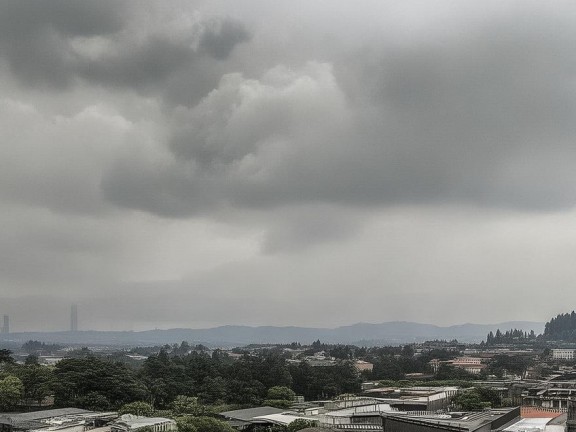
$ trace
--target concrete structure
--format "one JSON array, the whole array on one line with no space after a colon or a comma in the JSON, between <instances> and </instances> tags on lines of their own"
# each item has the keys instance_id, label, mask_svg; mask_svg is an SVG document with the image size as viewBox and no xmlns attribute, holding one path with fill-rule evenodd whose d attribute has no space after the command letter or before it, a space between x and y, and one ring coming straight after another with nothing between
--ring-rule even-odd
<instances>
[{"instance_id":1,"label":"concrete structure","mask_svg":"<svg viewBox=\"0 0 576 432\"><path fill-rule=\"evenodd\" d=\"M77 305L73 304L71 307L70 324L70 329L73 333L74 332L78 331L78 320Z\"/></svg>"},{"instance_id":2,"label":"concrete structure","mask_svg":"<svg viewBox=\"0 0 576 432\"><path fill-rule=\"evenodd\" d=\"M460 357L453 360L449 363L453 366L464 370L469 373L477 375L481 373L487 366L482 363L483 359L478 357Z\"/></svg>"},{"instance_id":3,"label":"concrete structure","mask_svg":"<svg viewBox=\"0 0 576 432\"><path fill-rule=\"evenodd\" d=\"M319 415L321 427L347 432L367 432L371 431L390 432L439 432L443 431L456 432L486 432L499 431L520 419L520 407L488 410L476 412L419 411L400 411L386 403L375 403L370 405L357 406L324 413Z\"/></svg>"},{"instance_id":4,"label":"concrete structure","mask_svg":"<svg viewBox=\"0 0 576 432\"><path fill-rule=\"evenodd\" d=\"M555 360L574 360L575 358L576 349L552 349L552 358Z\"/></svg>"},{"instance_id":5,"label":"concrete structure","mask_svg":"<svg viewBox=\"0 0 576 432\"><path fill-rule=\"evenodd\" d=\"M576 399L572 397L571 396L568 400L567 415L567 419L565 428L565 432L576 432Z\"/></svg>"},{"instance_id":6,"label":"concrete structure","mask_svg":"<svg viewBox=\"0 0 576 432\"><path fill-rule=\"evenodd\" d=\"M355 368L360 372L365 371L370 371L370 373L373 369L373 364L369 362L361 360L356 360L354 363Z\"/></svg>"},{"instance_id":7,"label":"concrete structure","mask_svg":"<svg viewBox=\"0 0 576 432\"><path fill-rule=\"evenodd\" d=\"M318 417L310 416L302 416L295 413L285 412L278 414L272 414L261 416L253 417L257 421L262 420L270 424L278 425L283 426L288 426L292 422L298 419L302 419L313 422L318 423Z\"/></svg>"},{"instance_id":8,"label":"concrete structure","mask_svg":"<svg viewBox=\"0 0 576 432\"><path fill-rule=\"evenodd\" d=\"M421 415L413 415L409 414L401 415L393 413L388 413L383 415L383 423L382 428L383 432L441 432L445 431L454 432L484 432L499 431L508 426L517 422L520 418L520 407L515 408L495 409L477 412L459 412L439 414L433 413L429 413Z\"/></svg>"},{"instance_id":9,"label":"concrete structure","mask_svg":"<svg viewBox=\"0 0 576 432\"><path fill-rule=\"evenodd\" d=\"M319 416L321 427L330 428L346 431L358 430L365 431L382 431L382 414L388 412L398 412L388 404L382 403L374 403L369 405L360 405L324 413Z\"/></svg>"},{"instance_id":10,"label":"concrete structure","mask_svg":"<svg viewBox=\"0 0 576 432\"><path fill-rule=\"evenodd\" d=\"M130 414L123 415L111 425L111 432L131 432L145 427L150 428L155 432L163 432L176 431L177 429L176 422L171 419L159 417L150 417L138 416Z\"/></svg>"},{"instance_id":11,"label":"concrete structure","mask_svg":"<svg viewBox=\"0 0 576 432\"><path fill-rule=\"evenodd\" d=\"M458 393L459 388L454 386L446 387L424 387L419 386L415 387L402 388L394 387L382 387L374 388L364 391L362 395L378 398L379 401L390 404L392 408L402 411L434 411L448 408L451 398Z\"/></svg>"},{"instance_id":12,"label":"concrete structure","mask_svg":"<svg viewBox=\"0 0 576 432\"><path fill-rule=\"evenodd\" d=\"M218 414L231 426L238 430L242 430L250 428L253 425L269 425L276 424L271 421L262 417L284 413L286 410L268 406L260 407L222 412Z\"/></svg>"},{"instance_id":13,"label":"concrete structure","mask_svg":"<svg viewBox=\"0 0 576 432\"><path fill-rule=\"evenodd\" d=\"M521 420L503 429L503 432L564 432L564 429L566 421L566 414L558 416L558 414L541 412L542 413L536 413L539 415L525 417L523 413Z\"/></svg>"},{"instance_id":14,"label":"concrete structure","mask_svg":"<svg viewBox=\"0 0 576 432\"><path fill-rule=\"evenodd\" d=\"M3 318L2 334L9 334L10 330L9 320L9 316L8 315L4 315Z\"/></svg>"},{"instance_id":15,"label":"concrete structure","mask_svg":"<svg viewBox=\"0 0 576 432\"><path fill-rule=\"evenodd\" d=\"M111 412L103 413L74 408L66 408L13 414L0 414L0 432L7 432L24 431L31 432L35 431L42 432L54 431L77 432L82 432L98 428L107 424L117 417L116 412Z\"/></svg>"},{"instance_id":16,"label":"concrete structure","mask_svg":"<svg viewBox=\"0 0 576 432\"><path fill-rule=\"evenodd\" d=\"M556 409L566 411L568 408L570 398L576 397L576 387L573 385L563 387L547 384L533 387L526 390L522 393L522 405L527 406L540 407L550 409Z\"/></svg>"}]
</instances>

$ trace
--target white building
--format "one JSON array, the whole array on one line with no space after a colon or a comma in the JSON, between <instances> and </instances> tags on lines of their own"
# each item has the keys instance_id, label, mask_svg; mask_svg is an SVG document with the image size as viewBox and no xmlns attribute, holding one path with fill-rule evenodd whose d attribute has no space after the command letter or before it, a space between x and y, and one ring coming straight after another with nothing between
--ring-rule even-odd
<instances>
[{"instance_id":1,"label":"white building","mask_svg":"<svg viewBox=\"0 0 576 432\"><path fill-rule=\"evenodd\" d=\"M131 432L144 427L150 427L155 432L168 432L177 430L176 422L172 419L157 417L146 417L129 414L126 414L121 416L118 420L111 425L111 432Z\"/></svg>"},{"instance_id":2,"label":"white building","mask_svg":"<svg viewBox=\"0 0 576 432\"><path fill-rule=\"evenodd\" d=\"M575 359L575 355L576 349L552 349L552 358L556 360L573 360Z\"/></svg>"}]
</instances>

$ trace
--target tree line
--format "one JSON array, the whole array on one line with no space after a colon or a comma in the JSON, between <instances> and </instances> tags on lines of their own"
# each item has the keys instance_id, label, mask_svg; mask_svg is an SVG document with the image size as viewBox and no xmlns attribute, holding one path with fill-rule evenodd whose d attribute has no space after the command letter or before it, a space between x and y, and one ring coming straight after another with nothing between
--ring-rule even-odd
<instances>
[{"instance_id":1,"label":"tree line","mask_svg":"<svg viewBox=\"0 0 576 432\"><path fill-rule=\"evenodd\" d=\"M145 401L156 409L168 409L178 396L197 397L200 403L207 405L218 405L257 406L267 402L283 404L269 399L270 388L283 387L310 400L322 398L330 398L342 393L354 393L360 390L361 379L352 362L344 360L332 366L322 367L312 367L306 363L289 364L284 356L274 351L264 351L257 354L246 354L238 359L231 358L227 354L217 350L209 354L205 352L169 352L162 348L158 353L150 355L138 368L113 359L96 357L88 351L82 356L63 359L53 366L41 366L31 354L24 365L16 364L7 350L0 354L0 410L16 409L20 405L39 403L47 396L54 396L54 405L60 407L76 407L97 410L116 409L130 402Z\"/></svg>"},{"instance_id":2,"label":"tree line","mask_svg":"<svg viewBox=\"0 0 576 432\"><path fill-rule=\"evenodd\" d=\"M498 328L495 334L491 331L488 334L486 338L486 345L507 344L519 343L536 341L537 337L533 329L529 332L524 331L519 329L513 329L507 330L503 332Z\"/></svg>"},{"instance_id":3,"label":"tree line","mask_svg":"<svg viewBox=\"0 0 576 432\"><path fill-rule=\"evenodd\" d=\"M553 318L545 324L544 337L549 340L553 340L576 341L576 312L572 311L571 313L559 314L554 318Z\"/></svg>"}]
</instances>

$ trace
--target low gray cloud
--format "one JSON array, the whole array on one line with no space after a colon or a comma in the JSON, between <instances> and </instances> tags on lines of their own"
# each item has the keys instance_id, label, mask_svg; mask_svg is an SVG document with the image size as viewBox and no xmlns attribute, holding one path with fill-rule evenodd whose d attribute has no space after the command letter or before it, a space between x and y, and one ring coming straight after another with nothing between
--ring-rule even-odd
<instances>
[{"instance_id":1,"label":"low gray cloud","mask_svg":"<svg viewBox=\"0 0 576 432\"><path fill-rule=\"evenodd\" d=\"M0 5L0 34L2 38L0 53L17 79L24 84L56 89L66 88L83 80L102 85L162 93L162 86L169 85L169 79L183 70L192 75L198 63L208 62L212 59L225 60L237 44L247 41L250 37L249 31L239 22L229 18L215 17L208 19L193 15L193 8L180 6L180 13L189 14L185 19L178 19L178 9L166 15L152 3L125 1L70 4L67 0L59 0L50 5L31 1L16 2L8 1ZM203 85L202 94L210 89ZM192 78L187 84L191 86L195 85Z\"/></svg>"},{"instance_id":2,"label":"low gray cloud","mask_svg":"<svg viewBox=\"0 0 576 432\"><path fill-rule=\"evenodd\" d=\"M562 1L553 9L532 1L442 2L397 1L356 4L335 1L328 10L322 3L249 1L81 2L58 0L52 2L8 1L0 3L0 220L0 272L1 302L26 315L24 296L40 308L43 301L55 312L69 298L99 317L90 322L99 327L143 326L156 310L159 326L214 323L289 324L297 320L315 325L396 319L421 319L448 324L449 316L458 321L502 321L511 317L499 299L520 302L513 318L544 319L563 308L572 276L575 235L573 221L576 175L574 61L576 7ZM524 292L536 293L544 285L556 297L540 309L521 299ZM460 309L452 314L451 301L473 296L478 310Z\"/></svg>"},{"instance_id":3,"label":"low gray cloud","mask_svg":"<svg viewBox=\"0 0 576 432\"><path fill-rule=\"evenodd\" d=\"M240 23L235 21L229 20L215 20L207 22L204 26L204 30L201 35L198 45L199 51L220 60L225 59L229 56L236 45L240 43L245 42L250 39L250 34L245 27Z\"/></svg>"},{"instance_id":4,"label":"low gray cloud","mask_svg":"<svg viewBox=\"0 0 576 432\"><path fill-rule=\"evenodd\" d=\"M135 160L126 161L105 182L105 192L118 204L129 200L118 195L134 196L125 184L142 184L142 179L129 179L130 173L146 176L147 192L135 207L158 213L151 205L155 189L172 198L173 210L165 199L160 214L180 217L224 205L258 208L316 201L355 206L386 206L413 203L458 202L500 208L552 210L571 207L575 200L572 165L576 162L576 151L571 144L576 101L572 87L574 65L570 51L576 35L567 20L537 20L529 14L518 27L510 24L511 16L492 22L481 22L441 42L436 40L386 45L338 59L333 63L309 63L298 68L272 67L256 80L239 74L226 74L216 89L194 107L174 111L168 147L173 155L172 162L162 167L138 166ZM345 71L351 62L355 76Z\"/></svg>"}]
</instances>

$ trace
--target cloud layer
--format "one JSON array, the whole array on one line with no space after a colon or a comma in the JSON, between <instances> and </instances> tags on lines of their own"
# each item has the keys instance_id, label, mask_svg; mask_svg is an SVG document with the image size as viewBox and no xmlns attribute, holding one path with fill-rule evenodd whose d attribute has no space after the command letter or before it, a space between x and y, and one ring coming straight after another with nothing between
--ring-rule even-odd
<instances>
[{"instance_id":1,"label":"cloud layer","mask_svg":"<svg viewBox=\"0 0 576 432\"><path fill-rule=\"evenodd\" d=\"M337 325L357 321L416 320L447 324L465 321L546 320L550 314L564 311L576 236L572 222L576 177L574 55L576 7L564 1L551 8L535 2L439 3L432 9L424 2L369 2L359 6L300 2L271 5L267 2L116 2L77 3L61 0L51 2L7 1L0 4L0 161L2 305L20 319L14 328L29 329L40 325L21 305L77 302L91 314L84 325L103 328L216 325L221 323ZM538 311L520 297L528 291L532 299L543 286L558 295ZM511 317L497 298L519 303ZM472 312L462 306L468 296L482 307ZM132 301L122 321L114 310ZM156 306L158 311L154 323L143 320Z\"/></svg>"}]
</instances>

